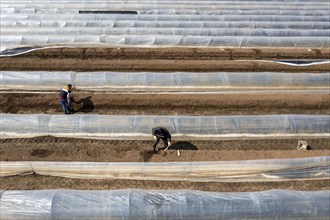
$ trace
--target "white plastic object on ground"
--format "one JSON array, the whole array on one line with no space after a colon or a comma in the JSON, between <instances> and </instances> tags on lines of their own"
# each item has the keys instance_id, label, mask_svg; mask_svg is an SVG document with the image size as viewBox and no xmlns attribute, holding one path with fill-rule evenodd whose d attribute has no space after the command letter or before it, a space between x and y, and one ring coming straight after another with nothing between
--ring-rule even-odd
<instances>
[{"instance_id":1,"label":"white plastic object on ground","mask_svg":"<svg viewBox=\"0 0 330 220\"><path fill-rule=\"evenodd\" d=\"M239 219L311 219L328 220L330 215L330 191L326 190L322 191L305 191L275 190L255 192L233 192L227 193L184 190L175 190L171 191L127 189L125 190L102 191L80 190L40 190L18 191L4 191L0 192L0 205L1 209L0 216L1 219L19 219L23 220L28 219L50 220L75 219L121 219L132 220L143 219L147 220L156 219L174 219L183 220L226 219L230 220Z\"/></svg>"}]
</instances>

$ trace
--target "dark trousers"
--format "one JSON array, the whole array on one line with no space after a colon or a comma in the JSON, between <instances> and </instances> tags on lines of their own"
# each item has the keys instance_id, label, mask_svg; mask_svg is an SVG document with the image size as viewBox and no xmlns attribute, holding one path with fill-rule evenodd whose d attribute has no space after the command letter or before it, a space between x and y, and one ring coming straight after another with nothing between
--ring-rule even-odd
<instances>
[{"instance_id":1,"label":"dark trousers","mask_svg":"<svg viewBox=\"0 0 330 220\"><path fill-rule=\"evenodd\" d=\"M65 114L66 113L67 114L68 113L67 104L66 100L59 100L61 104L62 108Z\"/></svg>"},{"instance_id":2,"label":"dark trousers","mask_svg":"<svg viewBox=\"0 0 330 220\"><path fill-rule=\"evenodd\" d=\"M68 104L66 100L59 100L61 104L63 110L65 114L69 114L74 112L73 111L72 107Z\"/></svg>"},{"instance_id":3,"label":"dark trousers","mask_svg":"<svg viewBox=\"0 0 330 220\"><path fill-rule=\"evenodd\" d=\"M168 140L166 138L162 138L155 136L154 135L155 139L155 142L153 146L154 151L155 151L158 149L156 148L160 140L162 140L164 142L164 146L167 147L168 147Z\"/></svg>"}]
</instances>

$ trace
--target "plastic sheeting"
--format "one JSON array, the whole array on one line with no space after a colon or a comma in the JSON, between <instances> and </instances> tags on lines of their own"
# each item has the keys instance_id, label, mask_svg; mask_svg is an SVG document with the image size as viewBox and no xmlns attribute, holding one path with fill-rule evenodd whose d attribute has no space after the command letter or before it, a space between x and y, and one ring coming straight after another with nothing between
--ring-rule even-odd
<instances>
[{"instance_id":1,"label":"plastic sheeting","mask_svg":"<svg viewBox=\"0 0 330 220\"><path fill-rule=\"evenodd\" d=\"M24 175L34 173L41 175L56 176L71 178L102 179L122 179L143 180L178 181L218 182L249 182L272 181L287 181L307 179L330 179L330 157L315 157L313 158L287 159L257 160L237 161L190 162L150 162L146 163L136 162L116 162L112 163L104 162L45 162L41 161L23 162L14 162L4 161L0 162L1 167L0 176Z\"/></svg>"},{"instance_id":2,"label":"plastic sheeting","mask_svg":"<svg viewBox=\"0 0 330 220\"><path fill-rule=\"evenodd\" d=\"M14 55L22 52L11 49L26 47L43 47L62 46L91 47L138 46L145 47L176 46L263 47L311 47L326 48L330 47L329 30L330 13L328 9L330 4L325 1L296 1L292 2L274 1L167 1L96 1L91 2L85 1L62 1L58 2L46 1L1 1L1 56Z\"/></svg>"},{"instance_id":3,"label":"plastic sheeting","mask_svg":"<svg viewBox=\"0 0 330 220\"><path fill-rule=\"evenodd\" d=\"M65 190L12 191L4 191L1 197L0 204L1 208L0 219L54 219L58 220L63 219L172 219L184 220L207 219L316 219L328 219L330 212L330 191L309 191L274 190L257 192L246 192L224 193L183 190L165 191L129 189L125 190L101 191Z\"/></svg>"},{"instance_id":4,"label":"plastic sheeting","mask_svg":"<svg viewBox=\"0 0 330 220\"><path fill-rule=\"evenodd\" d=\"M193 72L170 72L166 73L162 72L61 72L39 71L15 72L17 71L0 71L1 86L0 90L58 90L66 84L70 83L80 90L103 90L101 91L112 90L116 91L123 90L139 90L144 91L148 90L167 91L203 91L249 89L307 89L311 90L320 89L328 89L330 82L330 73L312 74L314 73L302 73L298 74L292 73L254 72L248 72L244 73L238 72L207 72L203 73Z\"/></svg>"},{"instance_id":5,"label":"plastic sheeting","mask_svg":"<svg viewBox=\"0 0 330 220\"><path fill-rule=\"evenodd\" d=\"M19 21L23 20L28 21L50 21L48 22L57 21L93 21L120 21L124 22L143 21L145 22L150 21L170 21L175 22L189 21L226 22L236 21L243 22L310 22L329 22L330 18L330 13L325 16L295 16L285 15L281 16L265 15L261 16L257 15L212 15L214 16L206 15L198 15L184 16L175 14L173 15L169 14L161 15L152 15L110 14L14 14L10 13L8 14L1 14L0 17L2 21Z\"/></svg>"},{"instance_id":6,"label":"plastic sheeting","mask_svg":"<svg viewBox=\"0 0 330 220\"><path fill-rule=\"evenodd\" d=\"M37 2L33 1L2 1L2 8L17 9L35 9L33 8L42 9L66 9L89 10L155 10L159 9L160 10L164 9L177 10L183 9L188 10L255 10L259 9L264 10L297 10L297 8L304 10L324 10L328 4L323 1L315 1L311 3L313 1L298 2L296 1L283 4L283 1L270 1L266 2L258 1L237 1L239 2L231 1L191 1L139 1L100 1L96 2L94 1L88 2L81 0L77 1L63 1L59 2L45 1L41 1Z\"/></svg>"},{"instance_id":7,"label":"plastic sheeting","mask_svg":"<svg viewBox=\"0 0 330 220\"><path fill-rule=\"evenodd\" d=\"M308 66L323 64L330 64L330 60L276 60L278 61L273 61L273 62L286 65L293 66L301 66L299 67Z\"/></svg>"},{"instance_id":8,"label":"plastic sheeting","mask_svg":"<svg viewBox=\"0 0 330 220\"><path fill-rule=\"evenodd\" d=\"M200 46L243 47L312 47L321 48L330 46L330 41L329 37L290 37L248 36L239 36L235 37L231 36L185 36L173 35L171 36L165 35L104 35L100 36L96 35L87 35L83 36L75 35L6 35L1 35L0 40L2 42L1 51L4 51L0 55L15 55L6 53L4 50L29 46L45 47L58 46L92 47L115 46L121 47L130 46L139 46L143 47L156 46ZM11 52L15 53L15 49Z\"/></svg>"},{"instance_id":9,"label":"plastic sheeting","mask_svg":"<svg viewBox=\"0 0 330 220\"><path fill-rule=\"evenodd\" d=\"M297 10L297 8L304 10L323 10L329 5L325 2L315 1L314 5L310 2L298 3L296 2L283 4L283 2L269 1L270 2L250 1L241 1L237 2L227 1L214 1L210 2L198 1L191 2L191 1L136 1L110 1L92 2L80 1L72 2L68 1L56 2L47 2L42 4L33 2L11 2L7 1L2 3L2 7L6 8L23 9L40 9L66 9L89 10L119 10L123 11L128 10L128 11L135 10L155 10L159 9L178 10L182 9L187 10L235 10L233 11L242 10L254 10L258 9L265 10Z\"/></svg>"},{"instance_id":10,"label":"plastic sheeting","mask_svg":"<svg viewBox=\"0 0 330 220\"><path fill-rule=\"evenodd\" d=\"M152 139L151 132L153 127L159 126L166 127L173 135L177 139L192 139L196 138L201 139L238 138L261 138L300 137L329 137L330 129L330 115L275 115L223 116L145 116L133 115L129 116L125 115L81 115L77 114L73 115L20 114L0 114L1 138L17 138L41 136L48 135L64 137L118 139Z\"/></svg>"},{"instance_id":11,"label":"plastic sheeting","mask_svg":"<svg viewBox=\"0 0 330 220\"><path fill-rule=\"evenodd\" d=\"M214 28L212 29L220 28L240 28L255 29L261 31L264 29L278 29L278 32L280 29L315 30L319 29L322 30L326 30L330 28L329 22L298 22L270 22L258 21L254 22L248 21L228 21L224 22L210 21L179 21L181 22L173 21L118 21L96 20L76 20L72 21L62 20L40 20L42 21L26 20L24 19L15 21L2 19L4 20L0 20L0 24L2 28L19 28L26 27L35 28L44 27L48 28L71 27L102 28L102 27L113 28L135 27L136 28L142 27L155 28L163 27L164 28Z\"/></svg>"},{"instance_id":12,"label":"plastic sheeting","mask_svg":"<svg viewBox=\"0 0 330 220\"><path fill-rule=\"evenodd\" d=\"M137 28L133 27L127 27L112 28L114 27L99 28L71 27L67 27L53 28L55 27L46 28L46 27L37 29L25 28L1 28L1 34L6 35L27 35L25 36L33 35L44 35L49 36L54 34L57 35L118 35L142 35L146 33L150 35L165 35L169 36L173 35L182 36L258 36L281 37L303 36L304 37L325 37L330 36L330 30L302 30L280 29L253 29L231 28L209 28L205 29L201 28L170 28L162 27L158 28L142 27ZM38 40L38 36L34 37Z\"/></svg>"},{"instance_id":13,"label":"plastic sheeting","mask_svg":"<svg viewBox=\"0 0 330 220\"><path fill-rule=\"evenodd\" d=\"M318 10L308 9L303 10L287 9L274 10L272 9L250 9L246 10L238 9L217 9L202 10L196 9L162 9L140 10L136 11L132 7L131 10L137 13L132 13L130 14L151 15L169 15L167 14L176 15L231 15L235 14L240 15L286 15L290 16L295 15L301 16L305 15L316 16L324 16L328 15L327 9L323 8L319 8ZM51 9L41 9L36 7L32 8L1 8L0 11L3 14L9 14L13 13L20 14L42 14L76 14L81 13L86 14L93 13L93 14L97 13L96 10L91 10L65 9L61 8ZM115 11L111 11L107 14L115 14ZM102 9L101 12L104 11L106 15L106 11ZM231 1L230 4L234 4Z\"/></svg>"}]
</instances>

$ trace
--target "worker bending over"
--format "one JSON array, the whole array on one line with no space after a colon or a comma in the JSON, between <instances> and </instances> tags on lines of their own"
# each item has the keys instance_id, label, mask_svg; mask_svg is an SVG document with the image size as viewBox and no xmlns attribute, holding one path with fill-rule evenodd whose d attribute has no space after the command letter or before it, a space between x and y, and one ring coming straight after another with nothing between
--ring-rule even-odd
<instances>
[{"instance_id":1,"label":"worker bending over","mask_svg":"<svg viewBox=\"0 0 330 220\"><path fill-rule=\"evenodd\" d=\"M158 151L157 146L160 140L161 139L164 143L165 148L164 151L166 151L171 145L171 136L169 132L166 128L160 127L156 127L152 129L152 134L155 140L155 142L153 146L154 151Z\"/></svg>"}]
</instances>

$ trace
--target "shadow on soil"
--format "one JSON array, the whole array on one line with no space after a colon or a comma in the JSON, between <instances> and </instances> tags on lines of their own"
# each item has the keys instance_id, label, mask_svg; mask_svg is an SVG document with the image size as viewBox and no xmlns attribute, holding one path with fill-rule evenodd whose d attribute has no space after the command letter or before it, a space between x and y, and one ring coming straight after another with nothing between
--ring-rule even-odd
<instances>
[{"instance_id":1,"label":"shadow on soil","mask_svg":"<svg viewBox=\"0 0 330 220\"><path fill-rule=\"evenodd\" d=\"M182 142L177 142L172 145L172 146L167 149L169 150L198 150L198 148L196 146L189 142L185 141L180 141ZM146 162L150 161L150 160L154 155L158 154L158 152L163 150L167 147L161 147L163 148L159 148L158 151L148 150L144 150L140 152L140 157L141 155L140 162ZM167 152L164 152L163 156L166 156L167 154Z\"/></svg>"},{"instance_id":2,"label":"shadow on soil","mask_svg":"<svg viewBox=\"0 0 330 220\"><path fill-rule=\"evenodd\" d=\"M94 109L94 104L91 99L92 97L93 96L88 96L88 97L81 99L78 101L74 101L74 103L80 105L82 104L82 106L76 110L76 112L80 112L87 113L92 112Z\"/></svg>"},{"instance_id":3,"label":"shadow on soil","mask_svg":"<svg viewBox=\"0 0 330 220\"><path fill-rule=\"evenodd\" d=\"M171 150L198 150L198 148L193 144L189 142L185 141L181 141L177 142L172 145L167 149ZM164 150L166 148L164 147L162 148L158 149L160 150Z\"/></svg>"},{"instance_id":4,"label":"shadow on soil","mask_svg":"<svg viewBox=\"0 0 330 220\"><path fill-rule=\"evenodd\" d=\"M154 156L152 155L158 154L158 151L150 150L144 150L140 152L140 157L141 155L140 162L146 162L150 161L150 159Z\"/></svg>"}]
</instances>

